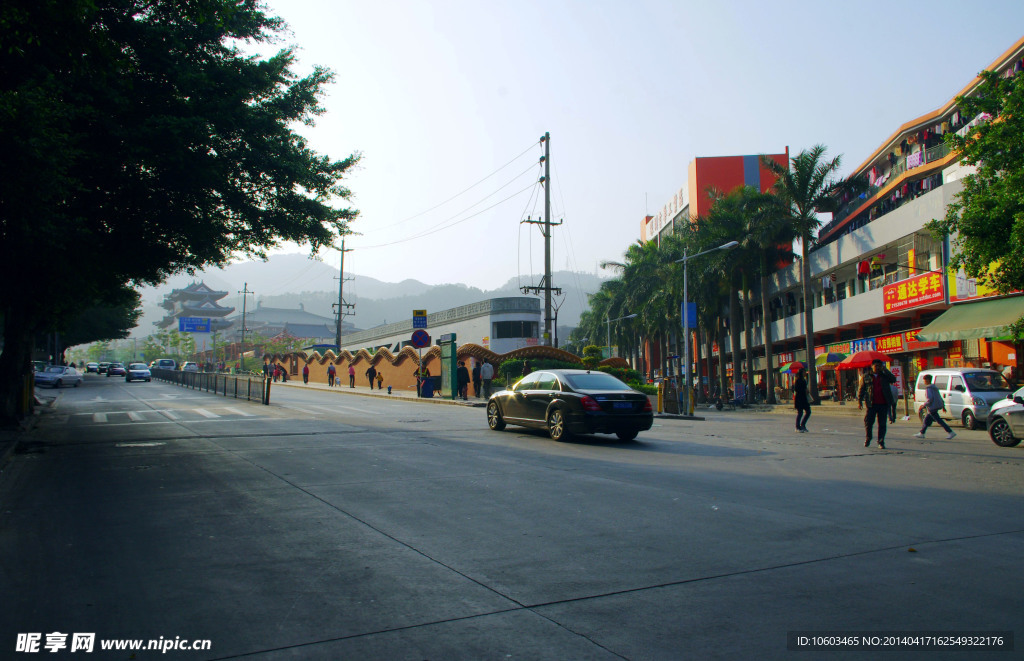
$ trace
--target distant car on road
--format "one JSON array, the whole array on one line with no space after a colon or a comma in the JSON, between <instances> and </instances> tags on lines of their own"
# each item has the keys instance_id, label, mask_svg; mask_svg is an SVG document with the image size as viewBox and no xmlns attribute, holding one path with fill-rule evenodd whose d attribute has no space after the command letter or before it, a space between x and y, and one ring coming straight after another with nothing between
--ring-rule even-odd
<instances>
[{"instance_id":1,"label":"distant car on road","mask_svg":"<svg viewBox=\"0 0 1024 661\"><path fill-rule=\"evenodd\" d=\"M149 367L152 369L160 369L173 370L177 369L177 364L175 360L166 358L164 359L158 359Z\"/></svg>"},{"instance_id":2,"label":"distant car on road","mask_svg":"<svg viewBox=\"0 0 1024 661\"><path fill-rule=\"evenodd\" d=\"M111 363L109 362L98 362L97 372L100 374L105 374L108 368Z\"/></svg>"},{"instance_id":3,"label":"distant car on road","mask_svg":"<svg viewBox=\"0 0 1024 661\"><path fill-rule=\"evenodd\" d=\"M82 375L75 368L66 366L47 366L44 370L35 372L35 381L37 386L48 385L55 388L59 388L65 385L71 385L78 387L82 381Z\"/></svg>"},{"instance_id":4,"label":"distant car on road","mask_svg":"<svg viewBox=\"0 0 1024 661\"><path fill-rule=\"evenodd\" d=\"M142 363L133 363L128 365L125 376L126 383L134 380L151 381L151 373L148 367Z\"/></svg>"},{"instance_id":5,"label":"distant car on road","mask_svg":"<svg viewBox=\"0 0 1024 661\"><path fill-rule=\"evenodd\" d=\"M98 373L99 364L96 362L90 362L86 364L86 373Z\"/></svg>"},{"instance_id":6,"label":"distant car on road","mask_svg":"<svg viewBox=\"0 0 1024 661\"><path fill-rule=\"evenodd\" d=\"M633 440L639 432L651 429L653 422L653 410L647 395L633 389L612 375L597 371L556 369L536 371L526 376L513 386L491 396L486 409L488 424L492 430L501 431L507 424L546 429L553 440L564 441L579 433L615 433L621 441Z\"/></svg>"},{"instance_id":7,"label":"distant car on road","mask_svg":"<svg viewBox=\"0 0 1024 661\"><path fill-rule=\"evenodd\" d=\"M126 370L123 364L115 362L110 364L107 369L107 377L114 376L123 376L126 374Z\"/></svg>"},{"instance_id":8,"label":"distant car on road","mask_svg":"<svg viewBox=\"0 0 1024 661\"><path fill-rule=\"evenodd\" d=\"M181 368L182 371L195 372L199 372L199 366L194 362L184 362Z\"/></svg>"},{"instance_id":9,"label":"distant car on road","mask_svg":"<svg viewBox=\"0 0 1024 661\"><path fill-rule=\"evenodd\" d=\"M990 437L994 443L1002 447L1013 447L1019 445L1024 438L1024 386L1003 400L993 405L988 417L988 430Z\"/></svg>"}]
</instances>

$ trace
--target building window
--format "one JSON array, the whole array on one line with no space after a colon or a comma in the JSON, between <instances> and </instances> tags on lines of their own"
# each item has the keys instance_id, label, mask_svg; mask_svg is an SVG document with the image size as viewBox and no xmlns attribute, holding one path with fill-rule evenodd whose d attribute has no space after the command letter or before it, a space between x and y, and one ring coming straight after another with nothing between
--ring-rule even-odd
<instances>
[{"instance_id":1,"label":"building window","mask_svg":"<svg viewBox=\"0 0 1024 661\"><path fill-rule=\"evenodd\" d=\"M503 321L493 323L494 329L492 335L495 339L518 338L533 338L538 337L538 322L524 321Z\"/></svg>"}]
</instances>

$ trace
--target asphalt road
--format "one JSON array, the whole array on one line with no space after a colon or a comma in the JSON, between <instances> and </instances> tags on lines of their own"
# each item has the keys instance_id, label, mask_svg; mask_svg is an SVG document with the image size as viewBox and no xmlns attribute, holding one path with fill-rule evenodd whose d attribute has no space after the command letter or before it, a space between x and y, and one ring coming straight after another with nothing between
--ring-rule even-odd
<instances>
[{"instance_id":1,"label":"asphalt road","mask_svg":"<svg viewBox=\"0 0 1024 661\"><path fill-rule=\"evenodd\" d=\"M483 409L361 397L347 393L275 388L270 407L156 383L131 383L89 375L82 388L62 390L0 476L0 658L503 659L906 658L909 651L788 651L788 631L1013 631L1020 620L1024 582L1024 448L998 448L980 431L913 439L916 424L901 421L890 432L886 450L864 449L857 419L814 415L810 434L793 434L791 417L746 411L714 415L704 422L661 421L631 444L598 435L558 445L542 434L523 430L488 431ZM95 633L96 652L16 653L19 633ZM206 651L99 651L100 639L210 640ZM963 658L978 654L973 648L953 647L921 658ZM991 652L983 658L1011 658L1013 652Z\"/></svg>"}]
</instances>

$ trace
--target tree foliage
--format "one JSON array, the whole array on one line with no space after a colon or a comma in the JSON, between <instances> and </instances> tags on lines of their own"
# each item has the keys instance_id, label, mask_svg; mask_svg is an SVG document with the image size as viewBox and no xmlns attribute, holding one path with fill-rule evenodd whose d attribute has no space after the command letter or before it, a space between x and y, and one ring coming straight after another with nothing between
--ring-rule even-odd
<instances>
[{"instance_id":1,"label":"tree foliage","mask_svg":"<svg viewBox=\"0 0 1024 661\"><path fill-rule=\"evenodd\" d=\"M0 172L4 184L0 204L0 231L6 258L0 261L0 282L13 283L32 272L35 286L0 287L0 307L4 320L4 350L0 357L0 417L9 417L17 400L18 377L27 366L32 337L82 306L129 285L160 282L169 274L224 263L235 254L261 255L283 240L310 244L312 251L334 242L357 212L342 205L350 195L340 180L358 162L358 153L337 161L312 150L297 130L323 112L318 99L334 74L318 66L305 78L293 74L294 52L286 48L265 59L246 53L243 49L270 43L285 26L254 0L205 0L196 3L167 0L6 0L0 7Z\"/></svg>"},{"instance_id":2,"label":"tree foliage","mask_svg":"<svg viewBox=\"0 0 1024 661\"><path fill-rule=\"evenodd\" d=\"M944 140L961 154L963 163L977 167L976 172L963 178L963 189L947 207L945 218L931 222L930 227L940 234L952 236L954 249L949 265L954 269L964 268L966 273L1003 293L1024 290L1024 76L1004 78L991 71L981 72L983 82L972 95L957 97L958 106L967 117L976 117L986 112L992 120L978 125L963 135L948 132ZM1024 336L1024 318L1016 324L1017 336Z\"/></svg>"}]
</instances>

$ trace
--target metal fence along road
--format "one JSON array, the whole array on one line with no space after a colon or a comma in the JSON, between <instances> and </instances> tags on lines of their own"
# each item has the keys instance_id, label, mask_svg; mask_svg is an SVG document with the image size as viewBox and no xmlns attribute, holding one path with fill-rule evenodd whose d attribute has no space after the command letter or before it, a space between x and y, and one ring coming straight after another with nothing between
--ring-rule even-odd
<instances>
[{"instance_id":1,"label":"metal fence along road","mask_svg":"<svg viewBox=\"0 0 1024 661\"><path fill-rule=\"evenodd\" d=\"M159 369L154 369L150 371L154 378L195 390L200 390L238 399L245 399L249 401L259 401L266 405L270 402L271 379L267 379L262 376L246 374L228 374L212 372L196 372Z\"/></svg>"}]
</instances>

